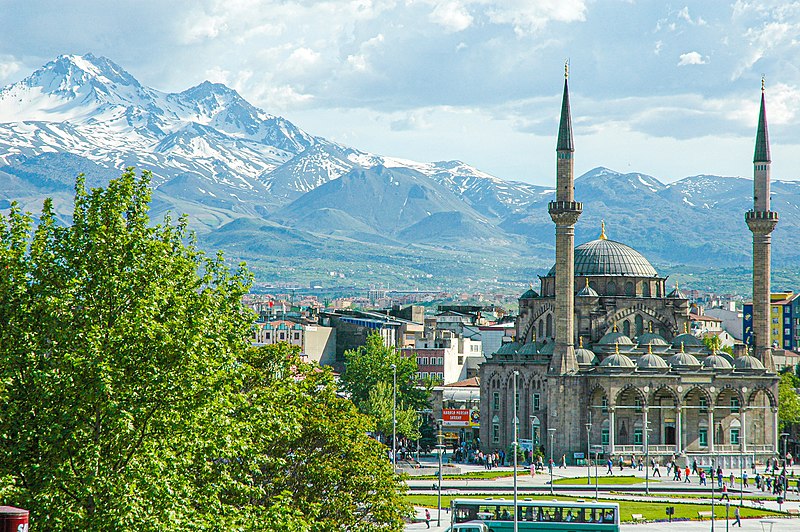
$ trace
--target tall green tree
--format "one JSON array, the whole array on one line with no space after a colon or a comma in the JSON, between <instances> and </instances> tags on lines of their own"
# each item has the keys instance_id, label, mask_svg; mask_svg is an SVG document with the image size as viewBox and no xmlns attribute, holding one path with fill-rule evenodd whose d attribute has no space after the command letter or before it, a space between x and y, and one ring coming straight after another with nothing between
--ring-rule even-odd
<instances>
[{"instance_id":1,"label":"tall green tree","mask_svg":"<svg viewBox=\"0 0 800 532\"><path fill-rule=\"evenodd\" d=\"M780 428L782 431L789 424L793 424L800 423L800 397L795 390L800 388L800 378L793 375L791 371L783 371L780 376L778 393L779 411L778 415Z\"/></svg>"},{"instance_id":2,"label":"tall green tree","mask_svg":"<svg viewBox=\"0 0 800 532\"><path fill-rule=\"evenodd\" d=\"M416 440L420 434L420 415L412 408L407 408L401 400L395 406L392 384L379 382L370 390L367 401L362 404L363 412L374 419L377 431L384 435L392 435L393 429L411 439Z\"/></svg>"},{"instance_id":3,"label":"tall green tree","mask_svg":"<svg viewBox=\"0 0 800 532\"><path fill-rule=\"evenodd\" d=\"M417 373L418 369L415 357L404 357L393 347L386 346L380 334L374 333L368 336L365 344L353 350L345 351L345 370L341 378L342 389L348 393L355 404L363 412L371 392L379 382L393 386L394 372L392 365L396 365L397 401L414 410L429 409L429 401L431 381L418 385Z\"/></svg>"},{"instance_id":4,"label":"tall green tree","mask_svg":"<svg viewBox=\"0 0 800 532\"><path fill-rule=\"evenodd\" d=\"M251 351L248 335L254 316L240 304L252 278L243 266L231 272L220 255L208 258L196 247L183 219L152 226L149 217L149 175L128 171L103 189L86 190L82 178L77 181L73 223L69 228L57 225L50 200L45 202L38 226L15 206L0 221L0 465L3 501L29 509L36 530L334 530L338 521L351 530L400 529L399 516L404 512L399 484L379 445L365 436L374 426L348 401L337 398L330 374L301 364L293 351Z\"/></svg>"}]
</instances>

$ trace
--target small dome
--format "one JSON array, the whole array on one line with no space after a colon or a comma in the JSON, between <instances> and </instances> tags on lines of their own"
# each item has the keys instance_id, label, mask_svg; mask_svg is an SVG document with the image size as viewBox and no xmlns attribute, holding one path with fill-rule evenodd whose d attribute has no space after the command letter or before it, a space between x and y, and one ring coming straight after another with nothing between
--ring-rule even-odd
<instances>
[{"instance_id":1,"label":"small dome","mask_svg":"<svg viewBox=\"0 0 800 532\"><path fill-rule=\"evenodd\" d=\"M715 352L711 355L707 357L703 360L703 369L731 369L732 367L730 363L726 359Z\"/></svg>"},{"instance_id":2,"label":"small dome","mask_svg":"<svg viewBox=\"0 0 800 532\"><path fill-rule=\"evenodd\" d=\"M764 370L765 368L761 361L754 357L750 355L743 355L735 359L734 364L735 369L740 370Z\"/></svg>"},{"instance_id":3,"label":"small dome","mask_svg":"<svg viewBox=\"0 0 800 532\"><path fill-rule=\"evenodd\" d=\"M685 332L677 336L673 339L672 343L672 347L677 349L682 345L687 348L701 348L706 346L703 344L702 340L687 332Z\"/></svg>"},{"instance_id":4,"label":"small dome","mask_svg":"<svg viewBox=\"0 0 800 532\"><path fill-rule=\"evenodd\" d=\"M677 287L670 292L669 292L666 297L668 298L683 299L687 299L683 293Z\"/></svg>"},{"instance_id":5,"label":"small dome","mask_svg":"<svg viewBox=\"0 0 800 532\"><path fill-rule=\"evenodd\" d=\"M598 365L598 360L596 355L592 351L583 348L575 349L575 355L577 359L579 366L593 366Z\"/></svg>"},{"instance_id":6,"label":"small dome","mask_svg":"<svg viewBox=\"0 0 800 532\"><path fill-rule=\"evenodd\" d=\"M638 359L637 363L637 367L644 370L659 369L664 369L669 367L662 357L658 355L652 353L648 353Z\"/></svg>"},{"instance_id":7,"label":"small dome","mask_svg":"<svg viewBox=\"0 0 800 532\"><path fill-rule=\"evenodd\" d=\"M623 354L619 353L614 353L605 358L600 364L600 367L621 368L632 368L636 367L633 361L627 356Z\"/></svg>"},{"instance_id":8,"label":"small dome","mask_svg":"<svg viewBox=\"0 0 800 532\"><path fill-rule=\"evenodd\" d=\"M521 346L520 342L512 342L501 345L495 354L504 355L514 354L518 351Z\"/></svg>"},{"instance_id":9,"label":"small dome","mask_svg":"<svg viewBox=\"0 0 800 532\"><path fill-rule=\"evenodd\" d=\"M578 297L599 297L599 295L595 290L590 287L588 283L575 295Z\"/></svg>"},{"instance_id":10,"label":"small dome","mask_svg":"<svg viewBox=\"0 0 800 532\"><path fill-rule=\"evenodd\" d=\"M556 342L552 341L542 345L539 349L539 354L546 355L552 355L554 350L555 343Z\"/></svg>"},{"instance_id":11,"label":"small dome","mask_svg":"<svg viewBox=\"0 0 800 532\"><path fill-rule=\"evenodd\" d=\"M539 352L535 342L528 342L521 347L517 352L518 355L535 355Z\"/></svg>"},{"instance_id":12,"label":"small dome","mask_svg":"<svg viewBox=\"0 0 800 532\"><path fill-rule=\"evenodd\" d=\"M637 342L640 347L651 346L669 346L668 342L661 336L657 333L647 332L638 337Z\"/></svg>"},{"instance_id":13,"label":"small dome","mask_svg":"<svg viewBox=\"0 0 800 532\"><path fill-rule=\"evenodd\" d=\"M626 345L633 346L633 341L628 337L622 333L614 330L606 334L599 340L598 344L606 346L611 345Z\"/></svg>"},{"instance_id":14,"label":"small dome","mask_svg":"<svg viewBox=\"0 0 800 532\"><path fill-rule=\"evenodd\" d=\"M529 289L520 296L520 299L530 299L537 298L539 297L538 293L533 290L532 285Z\"/></svg>"},{"instance_id":15,"label":"small dome","mask_svg":"<svg viewBox=\"0 0 800 532\"><path fill-rule=\"evenodd\" d=\"M701 365L700 361L693 355L689 353L684 352L680 352L668 358L670 365L674 368L699 368Z\"/></svg>"}]
</instances>

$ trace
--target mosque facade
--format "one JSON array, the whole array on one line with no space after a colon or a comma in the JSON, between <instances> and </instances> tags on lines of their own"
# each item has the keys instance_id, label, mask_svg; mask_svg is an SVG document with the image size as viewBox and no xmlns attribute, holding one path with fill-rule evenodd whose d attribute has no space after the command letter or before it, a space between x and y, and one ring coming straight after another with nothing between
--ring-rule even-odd
<instances>
[{"instance_id":1,"label":"mosque facade","mask_svg":"<svg viewBox=\"0 0 800 532\"><path fill-rule=\"evenodd\" d=\"M769 207L769 147L763 86L754 160L754 208L744 215L753 236L753 291L755 311L753 347L734 358L723 352L710 352L699 339L688 333L689 303L677 286L667 293L667 278L659 274L646 258L632 248L608 238L603 226L598 239L574 247L574 226L583 210L574 197L573 142L568 84L565 76L557 149L556 199L548 205L556 230L556 261L552 269L540 279L540 294L531 288L520 297L515 341L504 344L481 365L481 442L485 450L511 449L516 425L518 439L530 439L537 448L541 446L558 458L565 454L570 461L589 452L609 457L651 456L734 466L774 456L778 450L778 379L771 356L768 331L770 260L770 235L779 218Z\"/></svg>"}]
</instances>

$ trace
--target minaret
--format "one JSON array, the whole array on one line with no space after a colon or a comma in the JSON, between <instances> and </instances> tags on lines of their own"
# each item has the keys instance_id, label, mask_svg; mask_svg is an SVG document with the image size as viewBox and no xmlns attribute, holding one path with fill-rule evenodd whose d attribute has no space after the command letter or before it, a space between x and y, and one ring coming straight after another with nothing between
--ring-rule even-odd
<instances>
[{"instance_id":1,"label":"minaret","mask_svg":"<svg viewBox=\"0 0 800 532\"><path fill-rule=\"evenodd\" d=\"M753 236L753 330L752 341L755 355L768 370L775 371L771 350L770 289L771 261L771 234L778 222L778 213L770 210L770 154L765 104L764 81L762 77L762 89L761 102L754 156L754 209L746 212L745 220Z\"/></svg>"},{"instance_id":2,"label":"minaret","mask_svg":"<svg viewBox=\"0 0 800 532\"><path fill-rule=\"evenodd\" d=\"M555 344L550 366L550 373L561 374L575 373L578 369L574 348L574 227L582 211L582 204L574 201L574 165L573 156L574 150L568 88L568 64L565 64L565 78L558 138L556 150L557 156L556 200L549 203L549 213L556 226L555 301L556 328Z\"/></svg>"}]
</instances>

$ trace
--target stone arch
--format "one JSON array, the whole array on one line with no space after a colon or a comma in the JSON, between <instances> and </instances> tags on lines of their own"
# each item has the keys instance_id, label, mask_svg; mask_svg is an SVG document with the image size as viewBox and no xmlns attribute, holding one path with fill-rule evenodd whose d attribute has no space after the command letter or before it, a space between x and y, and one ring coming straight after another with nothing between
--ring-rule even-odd
<instances>
[{"instance_id":1,"label":"stone arch","mask_svg":"<svg viewBox=\"0 0 800 532\"><path fill-rule=\"evenodd\" d=\"M634 318L635 326L635 336L637 337L641 336L644 332L644 322L642 314L637 313Z\"/></svg>"},{"instance_id":2,"label":"stone arch","mask_svg":"<svg viewBox=\"0 0 800 532\"><path fill-rule=\"evenodd\" d=\"M647 404L647 399L643 391L637 386L633 384L627 384L617 392L614 398L614 405L620 405L625 398L629 397L633 400L637 398L641 400L641 404L643 405Z\"/></svg>"},{"instance_id":3,"label":"stone arch","mask_svg":"<svg viewBox=\"0 0 800 532\"><path fill-rule=\"evenodd\" d=\"M650 288L650 282L645 280L642 284L642 297L650 297L651 293Z\"/></svg>"},{"instance_id":4,"label":"stone arch","mask_svg":"<svg viewBox=\"0 0 800 532\"><path fill-rule=\"evenodd\" d=\"M667 395L671 396L675 402L676 407L681 405L681 399L677 391L670 386L666 384L662 384L656 388L652 390L652 391L648 400L648 405L653 405L658 397L663 397Z\"/></svg>"},{"instance_id":5,"label":"stone arch","mask_svg":"<svg viewBox=\"0 0 800 532\"><path fill-rule=\"evenodd\" d=\"M690 387L683 395L682 402L686 403L689 399L689 396L696 392L701 396L705 398L708 406L712 406L714 403L713 398L708 390L701 386L696 385Z\"/></svg>"},{"instance_id":6,"label":"stone arch","mask_svg":"<svg viewBox=\"0 0 800 532\"><path fill-rule=\"evenodd\" d=\"M632 316L641 314L642 318L647 318L653 321L655 331L656 325L663 327L672 328L669 324L673 321L667 316L658 311L651 308L643 302L639 302L632 305L607 314L604 319L608 324L618 323Z\"/></svg>"},{"instance_id":7,"label":"stone arch","mask_svg":"<svg viewBox=\"0 0 800 532\"><path fill-rule=\"evenodd\" d=\"M771 408L777 408L778 403L772 391L768 388L764 386L757 386L748 394L747 399L745 406L751 406L762 392L767 398L769 402Z\"/></svg>"},{"instance_id":8,"label":"stone arch","mask_svg":"<svg viewBox=\"0 0 800 532\"><path fill-rule=\"evenodd\" d=\"M624 286L624 291L626 296L631 297L635 296L635 286L633 282L631 281L627 281Z\"/></svg>"},{"instance_id":9,"label":"stone arch","mask_svg":"<svg viewBox=\"0 0 800 532\"><path fill-rule=\"evenodd\" d=\"M622 331L625 336L631 337L631 325L629 320L624 320L623 322Z\"/></svg>"},{"instance_id":10,"label":"stone arch","mask_svg":"<svg viewBox=\"0 0 800 532\"><path fill-rule=\"evenodd\" d=\"M727 404L723 401L720 400L725 398L723 397L735 396L738 400L741 407L744 403L744 398L740 390L734 387L730 384L725 384L716 394L715 401L715 405L724 406Z\"/></svg>"}]
</instances>

